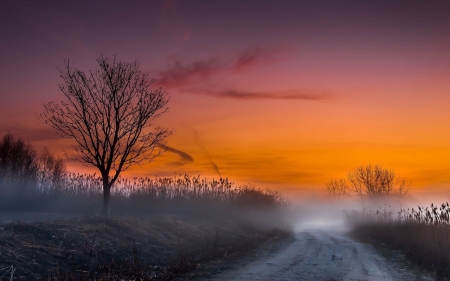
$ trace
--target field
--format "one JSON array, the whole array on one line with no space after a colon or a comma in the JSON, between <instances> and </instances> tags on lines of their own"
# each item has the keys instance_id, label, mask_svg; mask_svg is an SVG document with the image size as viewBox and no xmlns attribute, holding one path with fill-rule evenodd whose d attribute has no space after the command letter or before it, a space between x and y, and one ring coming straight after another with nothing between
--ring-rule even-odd
<instances>
[{"instance_id":1,"label":"field","mask_svg":"<svg viewBox=\"0 0 450 281\"><path fill-rule=\"evenodd\" d=\"M116 280L141 278L145 280L167 280L193 270L210 261L244 253L257 247L261 243L270 239L280 239L287 235L287 232L255 226L245 222L227 219L216 220L168 215L161 215L146 219L84 217L37 223L15 223L2 225L0 229L0 260L1 276L11 276L13 270L14 280L94 280L101 279Z\"/></svg>"},{"instance_id":2,"label":"field","mask_svg":"<svg viewBox=\"0 0 450 281\"><path fill-rule=\"evenodd\" d=\"M93 176L69 174L58 187L40 189L33 186L8 192L3 189L0 231L0 274L3 278L13 276L14 280L128 280L132 279L153 280L168 280L194 270L218 259L230 258L236 255L244 254L266 242L282 239L291 234L280 216L286 204L278 194L246 186L236 186L226 179L214 180L191 177L121 180L111 198L111 217L98 216L101 210L102 199L99 179Z\"/></svg>"}]
</instances>

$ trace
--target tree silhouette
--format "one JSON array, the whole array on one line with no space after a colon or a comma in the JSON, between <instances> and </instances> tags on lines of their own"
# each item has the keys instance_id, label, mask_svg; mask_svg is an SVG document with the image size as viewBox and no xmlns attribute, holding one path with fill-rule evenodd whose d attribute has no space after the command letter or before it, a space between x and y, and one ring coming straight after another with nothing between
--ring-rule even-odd
<instances>
[{"instance_id":1,"label":"tree silhouette","mask_svg":"<svg viewBox=\"0 0 450 281\"><path fill-rule=\"evenodd\" d=\"M389 195L397 195L401 196L406 195L409 189L409 186L405 180L400 178L393 170L387 169L379 165L368 165L364 166L361 166L348 173L347 178L350 183L350 187L355 193L361 197L366 196L373 197L377 197Z\"/></svg>"},{"instance_id":2,"label":"tree silhouette","mask_svg":"<svg viewBox=\"0 0 450 281\"><path fill-rule=\"evenodd\" d=\"M74 152L66 155L69 159L76 160L87 166L95 166L100 172L103 183L103 215L110 216L110 190L118 178L121 172L133 165L139 165L148 163L165 151L161 145L172 131L165 128L153 126L152 121L159 117L168 110L166 106L169 99L167 93L161 88L154 90L150 89L154 80L140 70L140 64L136 61L130 63L118 61L115 55L111 58L100 56L97 60L99 68L87 74L75 68L67 60L63 69L60 69L60 76L64 81L59 87L66 98L59 103L50 102L44 105L44 112L36 117L56 130L63 137L75 140Z\"/></svg>"},{"instance_id":3,"label":"tree silhouette","mask_svg":"<svg viewBox=\"0 0 450 281\"><path fill-rule=\"evenodd\" d=\"M0 140L0 189L10 188L15 189L22 189L28 187L36 182L38 171L39 169L37 161L38 156L35 150L30 146L32 145L25 143L21 138L15 138L12 134L8 133Z\"/></svg>"},{"instance_id":4,"label":"tree silhouette","mask_svg":"<svg viewBox=\"0 0 450 281\"><path fill-rule=\"evenodd\" d=\"M65 166L63 160L53 155L44 147L39 153L29 144L25 143L21 138L14 137L11 133L9 133L0 138L0 193L21 194L29 193L32 188L44 192L50 190L58 190L65 174Z\"/></svg>"},{"instance_id":5,"label":"tree silhouette","mask_svg":"<svg viewBox=\"0 0 450 281\"><path fill-rule=\"evenodd\" d=\"M350 191L362 198L365 197L369 197L373 198L393 195L402 196L406 195L409 190L410 185L403 179L398 176L393 170L387 169L379 165L368 165L364 166L360 166L351 171L347 175L347 179L334 179L327 182L325 188L326 194L331 196L338 197L345 195L350 195Z\"/></svg>"},{"instance_id":6,"label":"tree silhouette","mask_svg":"<svg viewBox=\"0 0 450 281\"><path fill-rule=\"evenodd\" d=\"M328 196L337 197L344 197L348 195L349 195L349 187L345 179L341 178L339 179L333 179L326 182L325 187L325 192Z\"/></svg>"}]
</instances>

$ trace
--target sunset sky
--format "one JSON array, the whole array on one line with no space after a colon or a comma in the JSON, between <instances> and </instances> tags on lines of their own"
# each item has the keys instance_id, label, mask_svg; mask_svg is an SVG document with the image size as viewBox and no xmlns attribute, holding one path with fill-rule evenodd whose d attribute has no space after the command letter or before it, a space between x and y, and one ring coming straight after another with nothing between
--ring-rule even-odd
<instances>
[{"instance_id":1,"label":"sunset sky","mask_svg":"<svg viewBox=\"0 0 450 281\"><path fill-rule=\"evenodd\" d=\"M230 178L233 182L254 184L258 187L278 189L284 192L319 190L328 179L343 176L358 165L379 164L393 169L411 182L415 192L448 192L450 180L450 1L174 1L31 1L1 1L0 9L0 135L10 132L28 141L38 148L45 146L58 156L71 149L71 141L62 139L51 129L36 119L35 115L43 111L43 102L63 100L58 85L61 81L57 67L62 67L67 58L78 68L85 71L97 68L95 60L101 53L108 57L115 53L120 61L141 61L141 69L157 80L154 87L163 87L170 94L169 111L156 124L175 129L167 143L172 149L149 165L128 170L126 176L168 176L183 174ZM70 170L89 171L75 163L66 162Z\"/></svg>"}]
</instances>

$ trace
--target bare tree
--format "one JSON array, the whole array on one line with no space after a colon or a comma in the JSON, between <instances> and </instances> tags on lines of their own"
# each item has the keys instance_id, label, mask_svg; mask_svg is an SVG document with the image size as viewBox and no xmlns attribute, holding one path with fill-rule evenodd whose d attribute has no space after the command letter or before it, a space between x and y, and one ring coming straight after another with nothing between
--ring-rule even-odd
<instances>
[{"instance_id":1,"label":"bare tree","mask_svg":"<svg viewBox=\"0 0 450 281\"><path fill-rule=\"evenodd\" d=\"M345 179L341 178L339 179L333 179L327 182L325 188L325 192L328 196L337 197L343 197L349 195L349 187Z\"/></svg>"},{"instance_id":2,"label":"bare tree","mask_svg":"<svg viewBox=\"0 0 450 281\"><path fill-rule=\"evenodd\" d=\"M154 80L140 70L140 64L136 61L129 63L118 61L114 55L111 59L101 56L97 59L99 68L86 74L78 69L73 68L69 61L65 61L65 67L59 71L63 82L59 87L66 99L58 104L51 102L44 105L45 111L36 117L58 131L62 137L70 138L75 140L74 153L65 155L70 159L76 160L87 166L94 166L99 170L103 181L103 193L104 197L103 214L108 216L110 212L109 202L111 189L121 173L133 165L140 165L148 163L165 151L160 144L164 144L165 138L172 132L166 128L152 126L152 121L159 117L168 110L166 106L169 99L167 93L160 88L155 90L150 89Z\"/></svg>"},{"instance_id":3,"label":"bare tree","mask_svg":"<svg viewBox=\"0 0 450 281\"><path fill-rule=\"evenodd\" d=\"M361 197L367 196L372 197L377 197L391 195L396 195L403 196L409 191L409 184L403 179L402 179L392 170L387 169L379 165L367 165L365 166L361 166L348 173L347 177L350 184L350 189Z\"/></svg>"},{"instance_id":4,"label":"bare tree","mask_svg":"<svg viewBox=\"0 0 450 281\"><path fill-rule=\"evenodd\" d=\"M367 165L365 166L361 166L352 171L347 174L347 178L333 179L326 183L324 190L327 195L336 197L349 196L353 193L362 198L365 197L379 197L393 195L402 196L406 195L409 190L410 186L405 180L401 178L392 170L387 169L379 165Z\"/></svg>"}]
</instances>

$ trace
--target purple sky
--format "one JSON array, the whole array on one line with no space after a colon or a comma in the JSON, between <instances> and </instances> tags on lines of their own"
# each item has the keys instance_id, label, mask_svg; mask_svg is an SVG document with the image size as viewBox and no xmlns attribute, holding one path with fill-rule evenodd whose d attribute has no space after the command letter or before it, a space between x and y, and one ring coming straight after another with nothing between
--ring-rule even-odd
<instances>
[{"instance_id":1,"label":"purple sky","mask_svg":"<svg viewBox=\"0 0 450 281\"><path fill-rule=\"evenodd\" d=\"M398 170L420 187L446 185L450 180L447 172L450 167L450 114L448 108L450 101L450 1L174 1L1 1L0 17L0 134L9 131L30 141L38 147L47 146L57 155L70 148L70 142L59 139L53 131L38 122L34 116L42 110L42 103L63 98L57 87L60 80L57 68L63 66L63 59L70 59L78 69L87 70L96 68L95 59L101 54L108 56L116 54L121 61L141 61L141 68L170 93L170 112L161 119L161 124L176 129L167 144L174 149L149 166L133 169L130 173L140 175L186 173L217 177L216 166L222 175L243 182L272 185L290 189L322 186L328 178L341 175L358 164L379 163Z\"/></svg>"}]
</instances>

